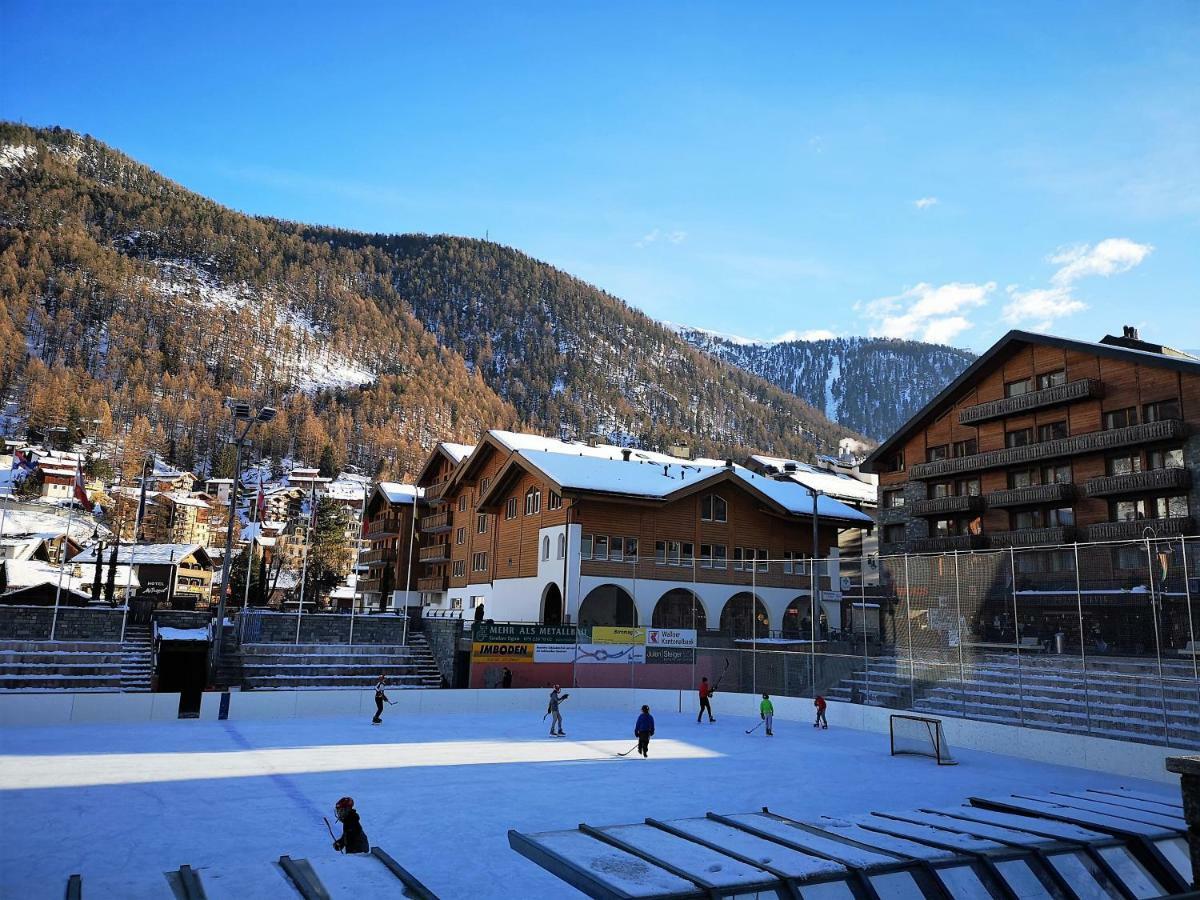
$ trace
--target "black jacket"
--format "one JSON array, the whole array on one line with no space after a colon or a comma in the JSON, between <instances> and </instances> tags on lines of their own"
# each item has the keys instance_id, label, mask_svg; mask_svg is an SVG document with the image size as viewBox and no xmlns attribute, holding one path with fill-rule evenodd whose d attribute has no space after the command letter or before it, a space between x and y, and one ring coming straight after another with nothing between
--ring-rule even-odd
<instances>
[{"instance_id":1,"label":"black jacket","mask_svg":"<svg viewBox=\"0 0 1200 900\"><path fill-rule=\"evenodd\" d=\"M361 825L358 813L352 809L347 812L341 820L343 828L342 837L335 842L335 848L340 850L344 848L347 853L370 853L370 847L367 837Z\"/></svg>"}]
</instances>

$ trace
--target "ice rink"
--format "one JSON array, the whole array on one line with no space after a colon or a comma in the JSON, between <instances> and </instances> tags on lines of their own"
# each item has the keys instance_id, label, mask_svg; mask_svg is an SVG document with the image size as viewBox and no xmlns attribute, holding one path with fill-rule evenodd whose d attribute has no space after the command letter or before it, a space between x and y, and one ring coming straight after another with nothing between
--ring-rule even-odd
<instances>
[{"instance_id":1,"label":"ice rink","mask_svg":"<svg viewBox=\"0 0 1200 900\"><path fill-rule=\"evenodd\" d=\"M574 711L564 705L567 738L550 738L539 713L386 715L384 726L371 726L367 717L244 721L204 721L6 728L0 735L0 792L7 828L0 850L0 897L61 899L68 874L80 873L88 900L171 896L163 873L186 863L200 870L211 900L297 897L275 863L281 855L310 859L334 897L399 896L397 881L374 859L342 857L333 852L323 820L341 795L353 796L368 836L445 899L582 896L508 848L507 830L538 831L665 818L771 809L798 819L959 803L970 795L1140 784L1127 778L958 749L958 767L939 767L929 758L889 756L887 735L840 729L816 731L806 723L776 721L775 737L744 733L758 720L718 714L717 724L696 724L694 714L656 709L657 731L649 759L614 756L632 747L635 712Z\"/></svg>"}]
</instances>

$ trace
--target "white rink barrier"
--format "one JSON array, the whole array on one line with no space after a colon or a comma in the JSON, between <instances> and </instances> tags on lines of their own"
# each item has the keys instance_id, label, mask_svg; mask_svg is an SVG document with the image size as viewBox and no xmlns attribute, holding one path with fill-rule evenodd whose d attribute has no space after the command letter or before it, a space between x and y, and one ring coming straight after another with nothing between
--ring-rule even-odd
<instances>
[{"instance_id":1,"label":"white rink barrier","mask_svg":"<svg viewBox=\"0 0 1200 900\"><path fill-rule=\"evenodd\" d=\"M1174 748L940 716L951 750L969 749L1053 764L1066 764L1118 776L1142 778L1174 784L1177 777L1165 772L1165 758L1184 752ZM180 694L46 692L42 693L0 693L0 727L164 721L190 722L176 718ZM372 690L229 692L228 718L235 721L325 717L372 716L375 708ZM385 706L384 717L518 711L545 712L548 690L541 689L395 690L389 695L396 705ZM642 704L649 704L656 714L674 712L692 715L699 709L695 691L615 688L564 688L572 696L563 709L568 718L573 710L620 710L635 714ZM891 713L903 711L829 701L827 715L832 728L846 728L880 734L883 747ZM810 698L772 696L778 723L801 723L808 728L816 715ZM719 692L713 700L716 715L758 717L759 695ZM200 720L218 720L222 693L203 693Z\"/></svg>"}]
</instances>

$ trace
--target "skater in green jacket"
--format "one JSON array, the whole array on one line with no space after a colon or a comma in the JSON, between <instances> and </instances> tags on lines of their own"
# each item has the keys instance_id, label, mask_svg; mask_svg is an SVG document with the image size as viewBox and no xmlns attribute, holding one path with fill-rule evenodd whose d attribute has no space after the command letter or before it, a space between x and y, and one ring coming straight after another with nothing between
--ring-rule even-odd
<instances>
[{"instance_id":1,"label":"skater in green jacket","mask_svg":"<svg viewBox=\"0 0 1200 900\"><path fill-rule=\"evenodd\" d=\"M766 728L766 733L769 737L773 735L773 714L774 712L773 705L767 693L763 693L763 697L760 707L760 717L764 720Z\"/></svg>"}]
</instances>

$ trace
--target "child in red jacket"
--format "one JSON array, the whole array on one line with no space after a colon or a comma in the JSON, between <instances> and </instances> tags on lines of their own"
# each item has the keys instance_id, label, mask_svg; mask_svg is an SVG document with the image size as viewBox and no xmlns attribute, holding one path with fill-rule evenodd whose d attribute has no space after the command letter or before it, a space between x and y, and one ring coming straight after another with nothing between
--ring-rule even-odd
<instances>
[{"instance_id":1,"label":"child in red jacket","mask_svg":"<svg viewBox=\"0 0 1200 900\"><path fill-rule=\"evenodd\" d=\"M816 709L816 720L813 727L815 728L819 727L827 729L828 725L826 718L826 710L827 704L823 696L818 695L813 702Z\"/></svg>"}]
</instances>

